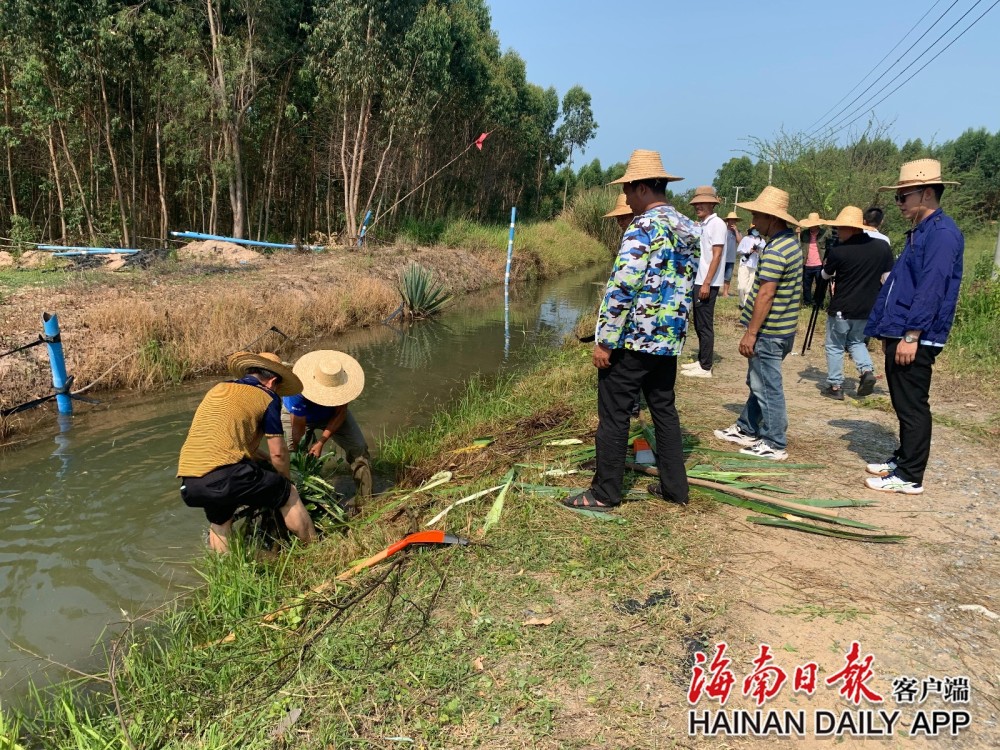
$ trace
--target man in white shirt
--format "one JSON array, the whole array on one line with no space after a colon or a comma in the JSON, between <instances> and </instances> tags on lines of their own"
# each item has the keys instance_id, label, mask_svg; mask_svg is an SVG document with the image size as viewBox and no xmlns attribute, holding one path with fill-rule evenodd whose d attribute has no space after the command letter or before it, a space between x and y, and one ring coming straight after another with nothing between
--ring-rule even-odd
<instances>
[{"instance_id":1,"label":"man in white shirt","mask_svg":"<svg viewBox=\"0 0 1000 750\"><path fill-rule=\"evenodd\" d=\"M740 308L744 306L752 288L759 260L759 254L765 243L759 231L752 225L737 247L737 254L739 262L737 290Z\"/></svg>"},{"instance_id":2,"label":"man in white shirt","mask_svg":"<svg viewBox=\"0 0 1000 750\"><path fill-rule=\"evenodd\" d=\"M867 227L864 231L869 237L883 240L891 246L891 240L879 230L884 219L884 210L876 206L872 206L865 210L863 217L864 222Z\"/></svg>"},{"instance_id":3,"label":"man in white shirt","mask_svg":"<svg viewBox=\"0 0 1000 750\"><path fill-rule=\"evenodd\" d=\"M712 186L697 187L691 202L702 227L701 252L694 286L693 305L695 329L699 342L698 361L684 366L681 374L685 376L711 378L714 353L714 313L716 300L724 281L725 259L725 248L728 229L725 222L714 212L715 206L721 202Z\"/></svg>"}]
</instances>

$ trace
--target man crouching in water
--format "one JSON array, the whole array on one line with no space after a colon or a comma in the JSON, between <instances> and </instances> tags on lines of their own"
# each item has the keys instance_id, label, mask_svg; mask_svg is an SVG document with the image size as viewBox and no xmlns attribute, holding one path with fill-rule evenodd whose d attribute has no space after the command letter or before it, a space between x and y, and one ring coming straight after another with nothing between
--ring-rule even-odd
<instances>
[{"instance_id":1,"label":"man crouching in water","mask_svg":"<svg viewBox=\"0 0 1000 750\"><path fill-rule=\"evenodd\" d=\"M196 411L187 437L182 447L177 476L182 480L181 495L186 505L203 509L210 525L208 546L217 553L227 553L235 512L241 506L267 510L279 510L288 529L304 544L315 540L315 527L290 478L289 456L281 423L281 397L301 393L302 382L275 354L240 352L229 357L228 368L235 380L219 383L209 390ZM269 471L258 464L256 458L269 458L276 471ZM267 441L269 456L258 450L262 435Z\"/></svg>"}]
</instances>

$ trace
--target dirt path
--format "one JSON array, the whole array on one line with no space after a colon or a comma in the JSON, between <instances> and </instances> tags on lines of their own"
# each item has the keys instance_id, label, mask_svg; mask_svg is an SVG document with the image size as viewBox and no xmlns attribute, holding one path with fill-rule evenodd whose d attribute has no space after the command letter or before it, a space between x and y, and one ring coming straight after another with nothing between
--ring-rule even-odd
<instances>
[{"instance_id":1,"label":"dirt path","mask_svg":"<svg viewBox=\"0 0 1000 750\"><path fill-rule=\"evenodd\" d=\"M937 738L946 747L996 747L1000 740L1000 623L992 613L1000 613L997 583L1000 578L1000 462L995 443L973 437L965 426L996 423L996 405L963 391L952 376L935 374L931 409L958 428L935 423L932 453L922 496L875 493L863 487L865 462L882 460L893 451L897 424L893 413L823 398L818 391L826 370L821 323L811 352L789 357L783 365L790 426L789 461L824 464L824 469L792 471L775 482L805 497L837 497L879 501L877 506L841 510L842 515L911 536L903 545L862 544L746 523L746 512L701 501L690 508L716 527L718 575L706 577L706 596L729 603L705 642L727 641L738 681L747 673L761 643L770 643L776 662L792 675L796 665L815 660L823 678L840 670L853 640L861 643L861 655L874 654L873 676L868 685L885 698L883 705L860 705L860 709L902 710L894 737L881 740L887 747L912 743L900 730L907 730L917 709L969 709L973 724L956 737ZM731 320L717 321L717 364L713 380L682 379L677 391L684 427L712 445L711 429L731 425L745 398L745 361L735 352L740 331ZM893 698L892 679L903 675L918 679L967 677L972 688L969 704L946 703L933 692L923 704L897 705ZM840 711L853 707L837 695L837 688L821 686L811 699L798 695L775 706ZM888 397L881 378L874 395ZM852 393L857 381L847 380L847 393ZM965 605L984 607L986 611L960 609ZM801 743L824 742L807 736ZM968 411L976 416L956 421Z\"/></svg>"}]
</instances>

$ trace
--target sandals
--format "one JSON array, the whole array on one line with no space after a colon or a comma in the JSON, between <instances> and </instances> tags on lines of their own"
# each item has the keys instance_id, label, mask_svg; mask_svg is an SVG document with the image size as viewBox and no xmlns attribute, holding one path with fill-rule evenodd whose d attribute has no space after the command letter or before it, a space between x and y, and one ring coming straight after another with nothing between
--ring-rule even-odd
<instances>
[{"instance_id":1,"label":"sandals","mask_svg":"<svg viewBox=\"0 0 1000 750\"><path fill-rule=\"evenodd\" d=\"M604 503L595 498L592 491L588 490L566 498L560 501L566 507L576 510L585 510L602 513L614 511L619 505Z\"/></svg>"}]
</instances>

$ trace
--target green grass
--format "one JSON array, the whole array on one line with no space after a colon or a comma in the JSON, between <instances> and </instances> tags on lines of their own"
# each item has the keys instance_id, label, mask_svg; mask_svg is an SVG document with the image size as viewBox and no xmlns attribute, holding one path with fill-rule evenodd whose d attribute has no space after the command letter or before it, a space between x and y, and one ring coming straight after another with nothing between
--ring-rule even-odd
<instances>
[{"instance_id":1,"label":"green grass","mask_svg":"<svg viewBox=\"0 0 1000 750\"><path fill-rule=\"evenodd\" d=\"M942 356L947 365L957 372L993 376L1000 365L1000 326L996 325L1000 317L1000 280L993 278L993 260L996 238L993 233L984 232L967 237L963 282L954 326Z\"/></svg>"}]
</instances>

